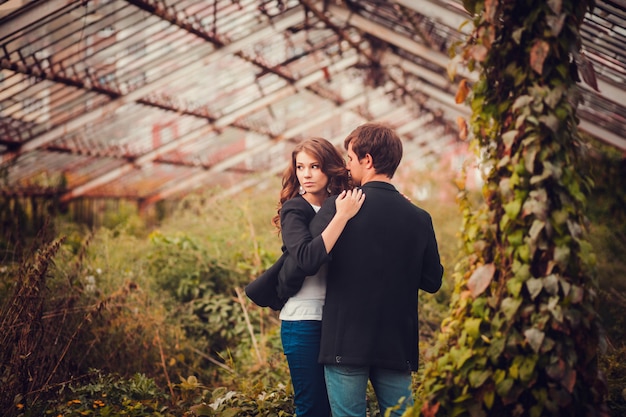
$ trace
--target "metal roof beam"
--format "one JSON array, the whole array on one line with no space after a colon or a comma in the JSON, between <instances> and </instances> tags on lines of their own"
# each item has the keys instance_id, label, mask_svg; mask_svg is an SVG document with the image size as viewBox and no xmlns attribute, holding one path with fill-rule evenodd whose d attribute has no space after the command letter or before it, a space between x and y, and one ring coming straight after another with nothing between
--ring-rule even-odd
<instances>
[{"instance_id":1,"label":"metal roof beam","mask_svg":"<svg viewBox=\"0 0 626 417\"><path fill-rule=\"evenodd\" d=\"M309 123L303 123L297 128L290 129L272 140L248 149L222 161L216 164L209 169L193 175L182 181L177 182L144 200L143 205L148 205L156 202L187 188L192 188L194 184L198 184L204 178L218 172L224 171L242 162L251 155L267 150L278 142L294 136L308 128ZM286 87L263 99L263 103L257 101L216 121L216 126L225 126L236 119L268 105L275 101L294 94L298 88L304 88L323 79L325 75L321 70L299 79L293 86ZM328 67L330 74L342 71L358 62L358 56L354 56L344 59ZM361 103L363 98L359 97L347 101L338 107L338 111L344 111ZM328 113L329 118L335 113Z\"/></svg>"},{"instance_id":2,"label":"metal roof beam","mask_svg":"<svg viewBox=\"0 0 626 417\"><path fill-rule=\"evenodd\" d=\"M303 9L298 7L275 21L270 22L267 27L251 35L226 45L214 51L214 47L208 43L196 49L193 49L185 55L178 56L176 61L177 69L152 82L114 100L110 103L95 110L81 115L36 137L22 145L18 151L2 155L2 164L26 152L39 148L65 134L97 120L106 115L120 109L122 106L133 103L163 87L177 80L187 77L200 70L208 64L216 61L225 56L239 51L261 39L283 31L290 27L299 23L303 19L300 15Z\"/></svg>"},{"instance_id":3,"label":"metal roof beam","mask_svg":"<svg viewBox=\"0 0 626 417\"><path fill-rule=\"evenodd\" d=\"M456 30L460 31L465 34L469 34L471 26L471 17L466 13L461 14L453 11L440 5L439 3L429 0L422 0L418 2L414 0L393 0L393 2L412 10L417 13L430 19L436 22L441 23ZM448 2L450 6L464 13L464 11L459 9L462 5ZM470 25L461 26L470 21Z\"/></svg>"},{"instance_id":4,"label":"metal roof beam","mask_svg":"<svg viewBox=\"0 0 626 417\"><path fill-rule=\"evenodd\" d=\"M65 202L77 197L95 188L118 178L132 170L152 162L161 155L192 141L214 129L229 126L241 118L273 103L296 93L299 88L304 88L323 79L324 73L320 71L315 72L297 81L294 85L290 85L249 104L216 120L212 125L200 130L197 134L187 135L180 139L162 146L111 172L87 182L66 193L61 197L61 201ZM229 168L244 160L249 156L250 152L259 152L259 147L250 149L217 164L210 169L211 173ZM351 56L328 66L330 73L340 72L357 63L359 57ZM176 182L187 186L191 179ZM271 140L270 145L276 142Z\"/></svg>"},{"instance_id":5,"label":"metal roof beam","mask_svg":"<svg viewBox=\"0 0 626 417\"><path fill-rule=\"evenodd\" d=\"M413 54L427 60L440 66L444 69L449 65L450 61L446 55L432 50L425 46L419 44L380 25L370 21L356 14L352 14L347 10L332 5L328 7L332 14L339 18L346 20L346 24L350 24L361 30L388 42ZM585 131L611 144L620 143L619 139L615 135L596 125L589 121L582 120L580 126ZM603 96L612 101L619 104L623 102L623 92L616 87L603 81L598 80L600 91L604 91ZM433 88L428 88L427 95L432 95L439 98L443 102L447 102L454 101L450 93L443 93ZM468 72L463 69L458 74L463 74L470 79L475 79L477 74ZM425 14L429 8L424 7L424 11L421 10L417 12L433 18L436 18L430 14Z\"/></svg>"},{"instance_id":6,"label":"metal roof beam","mask_svg":"<svg viewBox=\"0 0 626 417\"><path fill-rule=\"evenodd\" d=\"M381 25L366 19L359 15L350 13L350 11L330 4L329 11L334 17L345 21L345 24L353 26L360 30L394 45L437 65L445 70L449 66L450 60L448 56L442 53L433 50L426 45L420 44L397 33ZM458 73L470 78L470 73L460 65L458 71Z\"/></svg>"},{"instance_id":7,"label":"metal roof beam","mask_svg":"<svg viewBox=\"0 0 626 417\"><path fill-rule=\"evenodd\" d=\"M470 17L465 11L461 9L459 4L448 3L452 7L458 10L458 13L446 8L430 0L424 0L417 2L410 0L393 0L395 2L433 20L442 23L466 34L470 34L470 28L473 28ZM623 86L608 82L598 77L597 81L599 94L617 104L623 104L624 97L623 92ZM389 41L397 46L402 47L408 51L414 53L412 50L405 48L399 44L383 37L382 39ZM585 83L580 83L584 88L593 91L595 91ZM468 20L469 24L461 28L461 25ZM426 58L428 57L417 54L416 55ZM360 27L358 28L362 30L367 30ZM370 25L374 23L370 22Z\"/></svg>"},{"instance_id":8,"label":"metal roof beam","mask_svg":"<svg viewBox=\"0 0 626 417\"><path fill-rule=\"evenodd\" d=\"M220 193L212 199L215 200L231 196L246 189L256 186L268 180L272 177L278 175L284 170L284 166L277 165L266 172L254 178L250 178L235 185ZM337 108L333 113L349 111L353 107L357 106L367 99L367 95L363 94L352 99ZM345 138L349 132L344 133L329 139L331 143L337 146L342 145ZM391 120L395 119L395 115L402 110L396 108L389 113L376 119L382 121ZM429 121L421 118L414 123L407 124L415 127L424 124ZM398 132L407 133L406 130L397 130ZM294 136L298 133L294 131ZM308 123L304 127L308 127ZM299 127L295 130L300 130ZM302 128L302 131L307 130ZM319 117L324 118L323 115Z\"/></svg>"},{"instance_id":9,"label":"metal roof beam","mask_svg":"<svg viewBox=\"0 0 626 417\"><path fill-rule=\"evenodd\" d=\"M626 151L626 138L625 138L603 128L586 120L581 119L579 125L580 129L603 141L616 147L622 150L622 151Z\"/></svg>"},{"instance_id":10,"label":"metal roof beam","mask_svg":"<svg viewBox=\"0 0 626 417\"><path fill-rule=\"evenodd\" d=\"M4 24L0 25L0 40L1 40L30 26L59 10L73 4L76 4L75 0L49 0L38 2L32 7L10 19L10 24Z\"/></svg>"}]
</instances>

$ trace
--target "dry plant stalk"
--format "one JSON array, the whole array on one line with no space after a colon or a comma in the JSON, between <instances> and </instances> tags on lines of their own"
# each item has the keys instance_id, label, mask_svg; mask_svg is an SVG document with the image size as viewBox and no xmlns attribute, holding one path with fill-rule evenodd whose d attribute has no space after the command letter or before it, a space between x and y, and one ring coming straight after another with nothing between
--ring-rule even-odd
<instances>
[{"instance_id":1,"label":"dry plant stalk","mask_svg":"<svg viewBox=\"0 0 626 417\"><path fill-rule=\"evenodd\" d=\"M0 375L7 377L0 395L0 409L7 410L15 410L14 402L16 398L23 397L32 392L37 391L51 378L50 372L54 372L58 367L53 357L43 344L46 329L42 318L47 294L46 281L49 266L53 264L53 259L64 239L60 238L45 244L34 255L32 263L23 262L19 270L16 286L12 296L8 298L0 313Z\"/></svg>"},{"instance_id":2,"label":"dry plant stalk","mask_svg":"<svg viewBox=\"0 0 626 417\"><path fill-rule=\"evenodd\" d=\"M241 291L237 286L235 290L237 294L238 300L242 308L247 327L250 334L251 338L257 357L258 362L260 365L266 363L260 352L255 335L254 334L253 328L251 324L247 310L245 306L244 300L242 296Z\"/></svg>"}]
</instances>

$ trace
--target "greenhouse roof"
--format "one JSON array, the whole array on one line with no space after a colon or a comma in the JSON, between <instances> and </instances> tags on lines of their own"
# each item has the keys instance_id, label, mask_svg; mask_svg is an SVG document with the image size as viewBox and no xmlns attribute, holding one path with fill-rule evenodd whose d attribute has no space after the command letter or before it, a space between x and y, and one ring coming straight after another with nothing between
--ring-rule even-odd
<instances>
[{"instance_id":1,"label":"greenhouse roof","mask_svg":"<svg viewBox=\"0 0 626 417\"><path fill-rule=\"evenodd\" d=\"M458 0L338 1L290 0L9 0L0 3L0 164L3 176L2 193L11 196L57 196L59 183L64 185L61 202L81 198L124 198L146 205L216 185L232 192L253 187L282 172L294 143L307 136L324 136L341 146L344 136L360 123L371 120L388 121L401 135L411 159L428 160L439 156L459 140L457 118L470 116L468 107L454 103L458 80L450 81L449 70L454 63L446 53L456 42L463 41L471 25L462 25L469 17ZM599 0L583 24L583 52L578 66L594 69L581 74L596 79L597 91L591 82L579 83L585 101L579 108L581 130L621 150L626 150L626 3L622 0ZM458 67L460 76L473 77Z\"/></svg>"}]
</instances>

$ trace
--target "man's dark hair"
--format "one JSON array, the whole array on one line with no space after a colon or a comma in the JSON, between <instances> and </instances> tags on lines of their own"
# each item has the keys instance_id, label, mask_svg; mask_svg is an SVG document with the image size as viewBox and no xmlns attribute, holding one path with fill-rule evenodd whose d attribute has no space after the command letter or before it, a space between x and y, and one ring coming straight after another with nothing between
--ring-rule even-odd
<instances>
[{"instance_id":1,"label":"man's dark hair","mask_svg":"<svg viewBox=\"0 0 626 417\"><path fill-rule=\"evenodd\" d=\"M347 151L349 144L352 144L352 149L360 160L368 154L371 155L376 173L385 175L392 178L401 160L403 149L401 140L395 131L388 125L381 123L367 123L358 127L347 136L344 142L344 146Z\"/></svg>"}]
</instances>

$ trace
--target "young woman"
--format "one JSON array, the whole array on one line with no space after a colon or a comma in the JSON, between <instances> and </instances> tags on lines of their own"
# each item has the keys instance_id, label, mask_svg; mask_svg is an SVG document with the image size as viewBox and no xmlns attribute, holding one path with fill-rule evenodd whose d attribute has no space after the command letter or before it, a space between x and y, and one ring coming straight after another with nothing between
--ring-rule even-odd
<instances>
[{"instance_id":1,"label":"young woman","mask_svg":"<svg viewBox=\"0 0 626 417\"><path fill-rule=\"evenodd\" d=\"M311 138L299 143L293 151L290 163L284 174L277 215L272 219L282 235L284 249L296 260L299 267L308 274L298 292L288 299L280 312L282 344L289 366L294 392L295 411L298 417L323 417L330 416L330 410L324 377L324 369L318 362L321 328L321 321L326 289L325 263L329 260L329 254L347 223L359 210L366 196L359 190L350 190L349 178L342 155L329 141L319 138ZM313 237L309 231L309 222L327 198L334 193L338 195L336 202L336 214L321 235Z\"/></svg>"}]
</instances>

